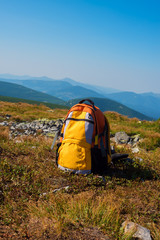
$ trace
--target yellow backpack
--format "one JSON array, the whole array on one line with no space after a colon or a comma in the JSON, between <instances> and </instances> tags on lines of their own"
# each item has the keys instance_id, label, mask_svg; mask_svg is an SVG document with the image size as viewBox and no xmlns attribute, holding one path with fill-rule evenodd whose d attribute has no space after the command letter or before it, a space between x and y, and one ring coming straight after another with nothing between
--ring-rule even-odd
<instances>
[{"instance_id":1,"label":"yellow backpack","mask_svg":"<svg viewBox=\"0 0 160 240\"><path fill-rule=\"evenodd\" d=\"M70 171L81 174L88 174L92 172L100 172L106 168L107 164L111 162L110 139L110 131L109 124L106 118L99 108L95 106L93 102L89 99L84 99L74 106L69 110L64 122L61 132L60 144L58 145L57 152L57 164L60 169ZM88 100L89 104L83 103Z\"/></svg>"}]
</instances>

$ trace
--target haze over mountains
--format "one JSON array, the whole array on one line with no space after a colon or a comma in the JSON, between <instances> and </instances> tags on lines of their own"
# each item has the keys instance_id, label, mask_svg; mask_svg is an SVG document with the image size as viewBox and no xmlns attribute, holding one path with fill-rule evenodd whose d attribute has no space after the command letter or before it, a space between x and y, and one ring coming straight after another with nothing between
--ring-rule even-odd
<instances>
[{"instance_id":1,"label":"haze over mountains","mask_svg":"<svg viewBox=\"0 0 160 240\"><path fill-rule=\"evenodd\" d=\"M81 100L79 99L73 99L69 101L65 102L62 100L47 94L30 89L20 85L19 84L11 83L0 81L0 101L17 102L25 102L35 104L39 104L43 103L48 106L52 108L63 108L70 107L79 102ZM92 98L94 97L90 98L95 102L96 106L97 106L103 111L114 111L132 118L136 117L142 120L152 120L151 118L131 109L115 101L109 99L103 98ZM23 99L19 97L22 97L23 95ZM8 95L10 96L12 97L8 97ZM55 105L57 106L53 105L53 104L57 104ZM18 95L19 98L17 98Z\"/></svg>"},{"instance_id":2,"label":"haze over mountains","mask_svg":"<svg viewBox=\"0 0 160 240\"><path fill-rule=\"evenodd\" d=\"M20 85L29 89L30 88L35 91L39 91L35 93L36 95L32 93L32 95L29 99L39 101L45 101L49 102L54 101L51 97L56 97L56 104L64 104L64 101L68 101L72 99L79 98L89 98L93 97L97 99L96 101L101 105L102 111L108 110L109 105L107 103L106 99L115 100L110 102L110 107L115 106L115 101L120 105L121 103L121 111L126 105L130 109L136 112L142 113L143 117L139 118L149 120L144 117L148 116L151 119L156 119L160 118L160 94L149 93L145 93L139 94L132 92L121 92L116 89L108 88L81 83L68 78L65 78L61 80L57 80L46 77L17 76L5 74L0 74L0 81L3 82L3 88L4 86L4 82L12 83ZM38 100L36 96L41 93L44 94L42 99ZM8 96L15 97L19 97L24 98L22 95L18 96L12 94ZM119 113L126 115L129 110L125 110L126 114L118 111ZM0 89L0 95L6 96L2 91ZM26 96L32 92L29 92L24 95ZM137 115L131 113L132 117ZM6 92L5 94L9 94L6 88ZM15 84L13 88L15 90ZM100 98L102 100L97 100ZM113 109L112 111L117 111ZM34 99L32 97L34 95ZM118 109L118 107L115 108Z\"/></svg>"},{"instance_id":3,"label":"haze over mountains","mask_svg":"<svg viewBox=\"0 0 160 240\"><path fill-rule=\"evenodd\" d=\"M3 96L7 96L11 97L20 98L31 100L46 102L48 102L56 104L63 104L63 106L65 102L61 99L55 97L41 92L36 91L30 88L27 88L21 85L17 84L0 81L0 95Z\"/></svg>"},{"instance_id":4,"label":"haze over mountains","mask_svg":"<svg viewBox=\"0 0 160 240\"><path fill-rule=\"evenodd\" d=\"M61 81L55 80L56 81L31 80L11 80L12 84L13 83L19 84L26 87L31 88L37 91L43 92L43 93L51 95L62 99L66 101L74 98L89 97L102 97L102 95L92 90L90 90L80 86L74 86L64 80L59 80Z\"/></svg>"},{"instance_id":5,"label":"haze over mountains","mask_svg":"<svg viewBox=\"0 0 160 240\"><path fill-rule=\"evenodd\" d=\"M160 118L160 98L159 94L148 93L142 94L137 94L133 92L121 92L114 94L114 93L107 95L108 98L119 102L129 107L146 115L152 117L156 119Z\"/></svg>"}]
</instances>

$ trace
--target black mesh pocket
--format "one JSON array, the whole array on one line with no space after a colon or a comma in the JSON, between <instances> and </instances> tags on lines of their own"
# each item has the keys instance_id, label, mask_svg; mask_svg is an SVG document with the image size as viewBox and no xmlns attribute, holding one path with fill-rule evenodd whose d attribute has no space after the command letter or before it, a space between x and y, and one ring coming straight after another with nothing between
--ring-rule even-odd
<instances>
[{"instance_id":1,"label":"black mesh pocket","mask_svg":"<svg viewBox=\"0 0 160 240\"><path fill-rule=\"evenodd\" d=\"M61 147L61 143L59 143L57 144L56 155L56 164L58 167L58 160L59 154L58 152L60 145Z\"/></svg>"},{"instance_id":2,"label":"black mesh pocket","mask_svg":"<svg viewBox=\"0 0 160 240\"><path fill-rule=\"evenodd\" d=\"M94 173L102 173L107 170L107 159L106 157L102 157L102 154L101 149L96 148L92 148L91 151L91 172Z\"/></svg>"}]
</instances>

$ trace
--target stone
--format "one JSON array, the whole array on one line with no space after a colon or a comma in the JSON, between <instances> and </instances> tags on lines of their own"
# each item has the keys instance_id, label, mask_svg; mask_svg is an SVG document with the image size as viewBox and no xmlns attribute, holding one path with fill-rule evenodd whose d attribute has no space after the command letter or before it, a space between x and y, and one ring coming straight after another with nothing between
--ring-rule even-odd
<instances>
[{"instance_id":1,"label":"stone","mask_svg":"<svg viewBox=\"0 0 160 240\"><path fill-rule=\"evenodd\" d=\"M152 240L150 233L150 232L147 228L143 227L140 225L130 221L127 221L123 222L122 226L124 230L125 235L126 234L133 233L133 237L136 238L138 238L140 240Z\"/></svg>"},{"instance_id":2,"label":"stone","mask_svg":"<svg viewBox=\"0 0 160 240\"><path fill-rule=\"evenodd\" d=\"M126 144L130 141L130 137L124 132L117 132L115 135L115 142L118 144Z\"/></svg>"},{"instance_id":3,"label":"stone","mask_svg":"<svg viewBox=\"0 0 160 240\"><path fill-rule=\"evenodd\" d=\"M138 134L139 135L135 135L131 137L130 138L130 139L128 143L129 145L130 143L131 147L137 147L137 144L140 140L140 135Z\"/></svg>"},{"instance_id":4,"label":"stone","mask_svg":"<svg viewBox=\"0 0 160 240\"><path fill-rule=\"evenodd\" d=\"M48 133L49 131L49 129L43 129L44 134L45 133Z\"/></svg>"},{"instance_id":5,"label":"stone","mask_svg":"<svg viewBox=\"0 0 160 240\"><path fill-rule=\"evenodd\" d=\"M135 135L133 139L133 142L136 143L139 141L140 137L139 135Z\"/></svg>"},{"instance_id":6,"label":"stone","mask_svg":"<svg viewBox=\"0 0 160 240\"><path fill-rule=\"evenodd\" d=\"M142 158L138 157L134 158L140 162L143 162L144 160Z\"/></svg>"},{"instance_id":7,"label":"stone","mask_svg":"<svg viewBox=\"0 0 160 240\"><path fill-rule=\"evenodd\" d=\"M2 126L8 126L10 124L6 121L2 122L0 124Z\"/></svg>"},{"instance_id":8,"label":"stone","mask_svg":"<svg viewBox=\"0 0 160 240\"><path fill-rule=\"evenodd\" d=\"M23 141L19 140L16 140L15 143L21 143Z\"/></svg>"},{"instance_id":9,"label":"stone","mask_svg":"<svg viewBox=\"0 0 160 240\"><path fill-rule=\"evenodd\" d=\"M7 114L6 113L6 118L7 120L11 118L11 115Z\"/></svg>"},{"instance_id":10,"label":"stone","mask_svg":"<svg viewBox=\"0 0 160 240\"><path fill-rule=\"evenodd\" d=\"M57 131L57 127L55 126L53 126L49 129L52 131Z\"/></svg>"},{"instance_id":11,"label":"stone","mask_svg":"<svg viewBox=\"0 0 160 240\"><path fill-rule=\"evenodd\" d=\"M40 134L46 135L48 136L53 135L58 131L61 129L63 122L61 119L59 120L55 120L57 121L51 120L35 120L31 122L23 122L19 123L11 122L9 123L5 121L5 122L0 123L0 125L4 125L3 126L6 124L10 126L10 131L11 135L15 137L16 136L27 135L34 135L34 137L37 133ZM41 132L38 131L42 130L41 131Z\"/></svg>"},{"instance_id":12,"label":"stone","mask_svg":"<svg viewBox=\"0 0 160 240\"><path fill-rule=\"evenodd\" d=\"M114 154L115 152L115 150L114 146L111 145L111 154Z\"/></svg>"},{"instance_id":13,"label":"stone","mask_svg":"<svg viewBox=\"0 0 160 240\"><path fill-rule=\"evenodd\" d=\"M54 193L59 191L62 190L68 191L69 187L70 186L65 186L67 187L62 187L58 189L54 189L53 192Z\"/></svg>"},{"instance_id":14,"label":"stone","mask_svg":"<svg viewBox=\"0 0 160 240\"><path fill-rule=\"evenodd\" d=\"M132 153L138 153L139 152L139 148L137 147L136 147L132 149Z\"/></svg>"}]
</instances>

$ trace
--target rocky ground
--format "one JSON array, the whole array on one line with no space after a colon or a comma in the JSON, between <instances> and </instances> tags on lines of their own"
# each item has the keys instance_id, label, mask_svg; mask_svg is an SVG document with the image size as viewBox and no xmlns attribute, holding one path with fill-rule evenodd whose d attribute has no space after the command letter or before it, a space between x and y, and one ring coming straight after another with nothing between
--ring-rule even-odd
<instances>
[{"instance_id":1,"label":"rocky ground","mask_svg":"<svg viewBox=\"0 0 160 240\"><path fill-rule=\"evenodd\" d=\"M10 131L10 137L27 136L31 135L36 136L37 134L40 135L40 134L48 136L54 136L57 131L62 128L63 120L61 119L57 119L59 120L35 120L31 122L22 122L18 123L11 121L2 121L0 124L2 126L8 126Z\"/></svg>"},{"instance_id":2,"label":"rocky ground","mask_svg":"<svg viewBox=\"0 0 160 240\"><path fill-rule=\"evenodd\" d=\"M60 132L61 129L63 124L63 119L51 120L41 119L43 120L36 120L29 122L22 122L18 123L13 121L9 121L9 116L7 114L6 118L8 121L4 121L0 122L1 127L2 126L8 126L10 131L10 138L13 138L21 136L27 136L31 135L33 136L40 135L44 135L50 137L54 137L56 132ZM111 134L111 142L118 144L116 145L126 144L132 148L132 152L134 153L138 153L139 149L137 145L141 140L139 134L135 135L131 137L126 134L128 133L122 132L116 132L115 134Z\"/></svg>"},{"instance_id":3,"label":"rocky ground","mask_svg":"<svg viewBox=\"0 0 160 240\"><path fill-rule=\"evenodd\" d=\"M4 108L1 110L0 123L0 168L2 172L0 170L0 199L2 203L2 218L0 218L0 239L85 239L94 240L98 239L121 240L132 239L127 231L131 231L135 239L159 240L159 177L160 135L159 122L141 122L137 119L129 119L115 113L105 113L111 125L111 144L112 150L121 153L127 153L132 161L127 165L120 163L116 166L112 165L104 176L95 175L79 176L65 173L57 169L55 162L55 151L50 149L55 133L61 128L66 112L58 116L59 112L50 112L43 107L27 106L23 105L22 110L14 106L4 104ZM49 119L42 119L43 116ZM122 223L124 232L122 232Z\"/></svg>"}]
</instances>

